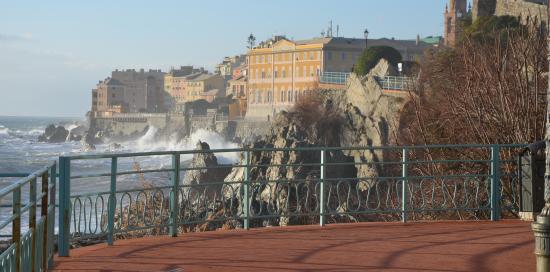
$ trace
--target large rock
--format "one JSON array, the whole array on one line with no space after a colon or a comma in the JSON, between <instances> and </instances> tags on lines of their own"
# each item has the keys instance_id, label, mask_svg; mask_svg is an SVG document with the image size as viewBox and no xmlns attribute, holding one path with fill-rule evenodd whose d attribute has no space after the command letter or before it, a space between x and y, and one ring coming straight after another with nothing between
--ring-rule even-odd
<instances>
[{"instance_id":1,"label":"large rock","mask_svg":"<svg viewBox=\"0 0 550 272\"><path fill-rule=\"evenodd\" d=\"M86 133L87 132L87 128L84 126L80 125L70 130L67 137L66 141L81 141L83 137Z\"/></svg>"},{"instance_id":2,"label":"large rock","mask_svg":"<svg viewBox=\"0 0 550 272\"><path fill-rule=\"evenodd\" d=\"M70 131L66 130L63 126L56 126L52 124L46 128L44 133L38 137L38 141L42 142L55 143L61 143L66 141Z\"/></svg>"},{"instance_id":3,"label":"large rock","mask_svg":"<svg viewBox=\"0 0 550 272\"><path fill-rule=\"evenodd\" d=\"M225 178L231 170L230 166L225 167L218 163L217 157L213 153L209 153L210 147L206 142L201 142L199 141L196 146L196 151L205 151L194 154L190 164L188 167L192 169L185 172L185 175L183 179L184 191L184 199L191 199L201 197L205 197L212 200L220 196L221 189Z\"/></svg>"}]
</instances>

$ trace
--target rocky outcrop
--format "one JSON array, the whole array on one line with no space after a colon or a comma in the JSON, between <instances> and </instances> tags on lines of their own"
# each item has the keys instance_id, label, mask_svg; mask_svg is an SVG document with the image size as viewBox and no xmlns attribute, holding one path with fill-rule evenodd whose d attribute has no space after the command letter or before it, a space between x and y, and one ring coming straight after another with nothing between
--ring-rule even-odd
<instances>
[{"instance_id":1,"label":"rocky outcrop","mask_svg":"<svg viewBox=\"0 0 550 272\"><path fill-rule=\"evenodd\" d=\"M325 94L326 99L331 100L334 105L342 110L345 116L340 136L340 147L356 147L385 146L396 142L402 110L410 100L411 94L407 92L384 91L380 86L379 79L387 75L395 75L395 70L386 60L382 59L375 68L373 68L367 76L360 78L355 75L351 76L348 82L348 89L344 92L329 92ZM377 162L383 160L386 155L382 150L371 150L349 151L344 153L353 158L355 162ZM370 179L377 176L380 170L371 165L358 165L357 169L359 177L365 178L362 188L367 189Z\"/></svg>"},{"instance_id":2,"label":"rocky outcrop","mask_svg":"<svg viewBox=\"0 0 550 272\"><path fill-rule=\"evenodd\" d=\"M214 153L209 153L210 147L207 143L199 141L196 146L196 150L202 152L194 154L190 164L188 166L191 170L186 171L183 179L184 191L184 198L189 199L195 199L199 197L206 197L209 199L215 199L220 193L224 179L231 170L231 166L222 167L225 165L219 164L217 158ZM193 187L193 191L189 189Z\"/></svg>"},{"instance_id":3,"label":"rocky outcrop","mask_svg":"<svg viewBox=\"0 0 550 272\"><path fill-rule=\"evenodd\" d=\"M364 78L351 77L347 91L327 91L322 94L322 112L330 111L334 114L340 114L341 126L332 131L334 139L338 139L338 145L342 147L360 147L383 146L393 143L399 127L400 113L411 96L406 92L389 92L382 90L378 79L396 73L387 61L383 60ZM255 214L268 217L274 209L279 216L276 222L263 222L264 225L275 223L282 226L292 224L288 204L295 203L298 207L304 199L297 199L300 191L302 196L312 195L320 175L320 151L265 151L250 153L250 162L249 181L253 184L251 194L251 209L256 209ZM365 148L361 150L326 151L326 163L349 163L326 166L326 176L330 181L327 186L335 186L339 179L348 180L349 187L362 193L372 187L375 179L384 170L374 164L362 164L382 161L387 154L379 150ZM305 124L297 122L293 113L283 112L276 117L268 135L250 145L249 148L284 148L319 147L325 145L320 136L319 124ZM241 190L240 183L223 187L223 194L226 199L234 198L241 202ZM226 178L226 182L244 182L245 168L236 166ZM347 202L337 201L337 210L346 211ZM239 164L245 164L243 155ZM314 122L323 122L322 118Z\"/></svg>"},{"instance_id":4,"label":"rocky outcrop","mask_svg":"<svg viewBox=\"0 0 550 272\"><path fill-rule=\"evenodd\" d=\"M46 128L44 133L38 137L38 141L42 142L55 143L61 143L66 141L68 134L69 136L69 131L67 130L62 126L56 126L52 124Z\"/></svg>"}]
</instances>

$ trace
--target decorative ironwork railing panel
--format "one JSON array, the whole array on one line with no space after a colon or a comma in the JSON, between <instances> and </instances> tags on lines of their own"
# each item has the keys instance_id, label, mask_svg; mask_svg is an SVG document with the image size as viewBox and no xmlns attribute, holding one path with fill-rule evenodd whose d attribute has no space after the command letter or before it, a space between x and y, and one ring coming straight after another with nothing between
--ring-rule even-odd
<instances>
[{"instance_id":1,"label":"decorative ironwork railing panel","mask_svg":"<svg viewBox=\"0 0 550 272\"><path fill-rule=\"evenodd\" d=\"M160 152L74 156L60 158L60 199L59 252L61 256L67 256L70 242L105 239L111 245L115 239L145 235L167 234L176 235L183 232L223 228L246 228L272 225L336 223L341 222L458 219L464 220L491 219L514 216L518 212L519 190L516 161L510 155L518 152L524 145L439 145L435 146L334 148L254 149L238 149ZM213 154L220 156L227 154L241 154L239 163L206 167L192 167L188 160L195 154ZM192 171L211 173L222 169L239 175L229 175L225 180L217 179L191 183L184 180L183 174ZM315 158L307 162L268 163L257 161L258 155L291 154ZM93 182L105 181L110 187L103 191L71 194L71 183L79 181ZM127 161L156 158L172 166L146 169L126 169ZM82 172L78 166L90 160L103 160L112 170L103 172ZM135 188L117 188L120 179L135 181ZM343 156L349 160L334 159ZM363 156L368 153L377 156Z\"/></svg>"}]
</instances>

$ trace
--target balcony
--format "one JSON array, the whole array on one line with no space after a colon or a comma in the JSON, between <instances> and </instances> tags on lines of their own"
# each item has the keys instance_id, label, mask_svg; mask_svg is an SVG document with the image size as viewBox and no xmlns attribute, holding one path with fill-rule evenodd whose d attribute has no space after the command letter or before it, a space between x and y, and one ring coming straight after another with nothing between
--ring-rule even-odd
<instances>
[{"instance_id":1,"label":"balcony","mask_svg":"<svg viewBox=\"0 0 550 272\"><path fill-rule=\"evenodd\" d=\"M396 76L387 76L380 78L376 78L382 89L385 90L401 91L410 90L414 87L414 79L410 77ZM319 75L319 83L323 84L336 85L346 85L347 81L352 73L334 72L324 72Z\"/></svg>"},{"instance_id":2,"label":"balcony","mask_svg":"<svg viewBox=\"0 0 550 272\"><path fill-rule=\"evenodd\" d=\"M2 190L0 200L8 200L6 215L0 223L0 230L11 225L10 246L0 257L0 263L16 269L31 264L38 268L50 267L56 271L68 269L112 269L168 271L223 269L227 271L282 269L293 271L309 268L324 270L342 269L357 270L390 268L395 270L412 269L440 271L443 263L448 271L533 271L535 261L532 252L534 240L528 223L516 220L520 197L520 173L516 160L509 154L517 154L526 145L436 145L424 146L263 148L248 148L209 150L193 150L114 154L77 155L59 158L59 176L53 164ZM242 179L219 179L197 184L185 184L181 177L188 171L217 171L224 168L243 172ZM307 163L295 164L290 163L268 164L250 159L269 152L296 152L313 159ZM261 167L309 169L308 178L272 179L256 176ZM187 161L196 154L239 157L235 163L192 167ZM351 151L377 153L379 160L336 161L330 154ZM21 214L28 210L32 216L41 201L43 219L31 217L28 229L21 231ZM346 167L377 167L378 175L349 174ZM76 184L101 182L105 187L73 192ZM59 256L72 256L68 258L56 258L52 265L54 229L59 236ZM71 245L86 241L107 242L95 246L73 249ZM54 215L55 195L56 187L59 195L59 210ZM143 186L125 187L119 183L130 180ZM158 161L141 170L135 163ZM51 219L57 214L60 228L54 228ZM438 171L423 171L431 165L438 165ZM220 231L199 233L186 232L215 229ZM88 168L90 164L106 166L95 170ZM40 243L40 247L30 251L33 242ZM23 176L0 173L0 177ZM21 197L22 192L30 192L30 197ZM267 222L279 227L265 228ZM369 252L369 258L361 258L365 252ZM30 184L30 190L20 189ZM471 154L464 158L458 154Z\"/></svg>"}]
</instances>

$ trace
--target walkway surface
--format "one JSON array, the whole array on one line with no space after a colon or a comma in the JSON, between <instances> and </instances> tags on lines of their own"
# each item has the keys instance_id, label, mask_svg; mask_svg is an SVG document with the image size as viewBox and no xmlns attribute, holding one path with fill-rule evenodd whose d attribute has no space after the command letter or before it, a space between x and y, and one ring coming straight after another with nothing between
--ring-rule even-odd
<instances>
[{"instance_id":1,"label":"walkway surface","mask_svg":"<svg viewBox=\"0 0 550 272\"><path fill-rule=\"evenodd\" d=\"M501 221L496 223L488 222L437 222L404 224L394 223L368 223L331 225L321 228L317 226L279 227L256 229L248 231L225 231L185 234L178 238L158 237L116 241L114 246L98 245L72 250L69 258L56 258L55 271L260 271L465 271L535 271L534 240L529 223L517 221Z\"/></svg>"}]
</instances>

